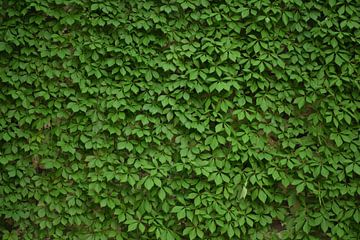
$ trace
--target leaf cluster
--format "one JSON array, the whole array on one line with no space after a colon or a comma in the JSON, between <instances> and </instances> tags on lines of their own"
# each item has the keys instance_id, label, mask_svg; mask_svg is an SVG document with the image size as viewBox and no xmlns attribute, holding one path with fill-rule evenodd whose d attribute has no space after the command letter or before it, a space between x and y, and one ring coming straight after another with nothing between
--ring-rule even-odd
<instances>
[{"instance_id":1,"label":"leaf cluster","mask_svg":"<svg viewBox=\"0 0 360 240\"><path fill-rule=\"evenodd\" d=\"M132 1L64 0L0 0L0 238L5 239L156 239L165 240L200 239L360 239L360 2L355 0L246 0L136 0Z\"/></svg>"}]
</instances>

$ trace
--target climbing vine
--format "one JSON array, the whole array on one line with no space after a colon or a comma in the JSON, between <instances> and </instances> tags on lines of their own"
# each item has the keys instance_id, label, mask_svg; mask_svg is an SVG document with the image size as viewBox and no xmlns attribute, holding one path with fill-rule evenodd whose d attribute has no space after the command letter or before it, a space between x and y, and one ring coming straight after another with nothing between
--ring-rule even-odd
<instances>
[{"instance_id":1,"label":"climbing vine","mask_svg":"<svg viewBox=\"0 0 360 240\"><path fill-rule=\"evenodd\" d=\"M273 0L157 0L109 1L87 0L0 0L0 236L4 239L164 239L360 239L360 209L360 2L352 0Z\"/></svg>"}]
</instances>

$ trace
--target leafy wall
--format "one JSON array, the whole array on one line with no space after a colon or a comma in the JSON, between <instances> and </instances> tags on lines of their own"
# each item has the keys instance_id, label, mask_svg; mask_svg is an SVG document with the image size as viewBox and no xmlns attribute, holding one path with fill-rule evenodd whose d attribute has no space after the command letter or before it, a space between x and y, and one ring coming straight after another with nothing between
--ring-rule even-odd
<instances>
[{"instance_id":1,"label":"leafy wall","mask_svg":"<svg viewBox=\"0 0 360 240\"><path fill-rule=\"evenodd\" d=\"M286 239L360 239L360 123L360 2L356 0L303 1L299 0L215 0L126 1L52 0L1 0L0 23L0 232L3 239Z\"/></svg>"}]
</instances>

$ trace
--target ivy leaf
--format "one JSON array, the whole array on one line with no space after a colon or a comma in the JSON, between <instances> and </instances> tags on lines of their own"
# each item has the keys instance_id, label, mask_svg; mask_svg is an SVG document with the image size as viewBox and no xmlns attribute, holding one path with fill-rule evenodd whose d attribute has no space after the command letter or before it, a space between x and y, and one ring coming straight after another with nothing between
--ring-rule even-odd
<instances>
[{"instance_id":1,"label":"ivy leaf","mask_svg":"<svg viewBox=\"0 0 360 240\"><path fill-rule=\"evenodd\" d=\"M150 189L154 186L154 182L153 182L152 178L147 178L144 184L144 185L147 190L152 190Z\"/></svg>"},{"instance_id":2,"label":"ivy leaf","mask_svg":"<svg viewBox=\"0 0 360 240\"><path fill-rule=\"evenodd\" d=\"M354 166L353 171L358 175L360 175L360 166L356 164L354 164Z\"/></svg>"},{"instance_id":3,"label":"ivy leaf","mask_svg":"<svg viewBox=\"0 0 360 240\"><path fill-rule=\"evenodd\" d=\"M130 232L135 230L136 228L137 230L138 224L139 223L134 222L136 223L133 223L129 225L128 226L128 231Z\"/></svg>"},{"instance_id":4,"label":"ivy leaf","mask_svg":"<svg viewBox=\"0 0 360 240\"><path fill-rule=\"evenodd\" d=\"M3 132L2 138L7 142L11 140L11 136L6 132L4 134Z\"/></svg>"},{"instance_id":5,"label":"ivy leaf","mask_svg":"<svg viewBox=\"0 0 360 240\"><path fill-rule=\"evenodd\" d=\"M42 208L38 210L38 215L40 218L45 217L46 212L44 208Z\"/></svg>"},{"instance_id":6,"label":"ivy leaf","mask_svg":"<svg viewBox=\"0 0 360 240\"><path fill-rule=\"evenodd\" d=\"M266 202L267 196L263 190L259 190L259 192L258 196L260 200L264 203Z\"/></svg>"},{"instance_id":7,"label":"ivy leaf","mask_svg":"<svg viewBox=\"0 0 360 240\"><path fill-rule=\"evenodd\" d=\"M165 199L166 195L165 191L161 188L162 189L160 189L158 194L160 199L163 201Z\"/></svg>"},{"instance_id":8,"label":"ivy leaf","mask_svg":"<svg viewBox=\"0 0 360 240\"><path fill-rule=\"evenodd\" d=\"M343 141L340 135L336 135L336 137L334 138L336 145L336 146L340 147L343 143Z\"/></svg>"},{"instance_id":9,"label":"ivy leaf","mask_svg":"<svg viewBox=\"0 0 360 240\"><path fill-rule=\"evenodd\" d=\"M246 187L247 186L243 186L242 190L241 191L240 198L244 198L244 200L247 194L247 190L248 191ZM266 196L265 199L266 201Z\"/></svg>"}]
</instances>

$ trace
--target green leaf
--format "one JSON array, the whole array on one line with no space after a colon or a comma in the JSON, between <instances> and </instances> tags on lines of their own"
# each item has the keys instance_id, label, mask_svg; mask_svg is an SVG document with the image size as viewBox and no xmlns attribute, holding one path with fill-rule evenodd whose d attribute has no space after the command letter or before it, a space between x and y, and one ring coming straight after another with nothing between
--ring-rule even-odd
<instances>
[{"instance_id":1,"label":"green leaf","mask_svg":"<svg viewBox=\"0 0 360 240\"><path fill-rule=\"evenodd\" d=\"M139 225L139 229L143 234L145 231L145 226L144 225L140 223Z\"/></svg>"},{"instance_id":2,"label":"green leaf","mask_svg":"<svg viewBox=\"0 0 360 240\"><path fill-rule=\"evenodd\" d=\"M144 185L147 190L151 190L151 189L154 185L153 179L151 178L147 178L144 184Z\"/></svg>"},{"instance_id":3,"label":"green leaf","mask_svg":"<svg viewBox=\"0 0 360 240\"><path fill-rule=\"evenodd\" d=\"M232 226L230 225L232 224L229 224L227 230L228 235L231 239L234 235L234 231Z\"/></svg>"},{"instance_id":4,"label":"green leaf","mask_svg":"<svg viewBox=\"0 0 360 240\"><path fill-rule=\"evenodd\" d=\"M331 63L334 59L335 54L332 54L328 55L325 59L325 63L327 64Z\"/></svg>"},{"instance_id":5,"label":"green leaf","mask_svg":"<svg viewBox=\"0 0 360 240\"><path fill-rule=\"evenodd\" d=\"M137 230L138 224L139 223L134 222L136 223L133 223L129 225L128 226L128 231L130 232L135 230L136 228Z\"/></svg>"},{"instance_id":6,"label":"green leaf","mask_svg":"<svg viewBox=\"0 0 360 240\"><path fill-rule=\"evenodd\" d=\"M282 13L282 20L285 25L288 25L288 18L286 14L287 13Z\"/></svg>"},{"instance_id":7,"label":"green leaf","mask_svg":"<svg viewBox=\"0 0 360 240\"><path fill-rule=\"evenodd\" d=\"M298 108L301 109L305 104L305 97L299 97L295 99L294 103L298 104Z\"/></svg>"},{"instance_id":8,"label":"green leaf","mask_svg":"<svg viewBox=\"0 0 360 240\"><path fill-rule=\"evenodd\" d=\"M241 191L240 198L244 198L244 200L247 194L247 190L248 191L245 185L244 185Z\"/></svg>"},{"instance_id":9,"label":"green leaf","mask_svg":"<svg viewBox=\"0 0 360 240\"><path fill-rule=\"evenodd\" d=\"M223 181L222 176L221 178L221 174L217 174L215 178L215 181L216 185L220 185Z\"/></svg>"},{"instance_id":10,"label":"green leaf","mask_svg":"<svg viewBox=\"0 0 360 240\"><path fill-rule=\"evenodd\" d=\"M211 141L210 145L213 150L217 148L218 144L218 142L216 138L214 136Z\"/></svg>"},{"instance_id":11,"label":"green leaf","mask_svg":"<svg viewBox=\"0 0 360 240\"><path fill-rule=\"evenodd\" d=\"M45 217L46 212L45 208L40 208L38 211L38 216L41 218Z\"/></svg>"},{"instance_id":12,"label":"green leaf","mask_svg":"<svg viewBox=\"0 0 360 240\"><path fill-rule=\"evenodd\" d=\"M264 203L266 202L267 196L263 190L259 190L258 196L260 200Z\"/></svg>"},{"instance_id":13,"label":"green leaf","mask_svg":"<svg viewBox=\"0 0 360 240\"><path fill-rule=\"evenodd\" d=\"M220 123L216 125L215 130L217 132L221 132L224 128L223 129L223 125L224 124Z\"/></svg>"},{"instance_id":14,"label":"green leaf","mask_svg":"<svg viewBox=\"0 0 360 240\"><path fill-rule=\"evenodd\" d=\"M336 135L335 140L334 138L337 147L340 147L343 143L343 141L340 135Z\"/></svg>"},{"instance_id":15,"label":"green leaf","mask_svg":"<svg viewBox=\"0 0 360 240\"><path fill-rule=\"evenodd\" d=\"M353 171L358 175L360 175L360 165L354 164L354 166Z\"/></svg>"},{"instance_id":16,"label":"green leaf","mask_svg":"<svg viewBox=\"0 0 360 240\"><path fill-rule=\"evenodd\" d=\"M145 78L147 81L151 81L152 79L152 75L150 71L147 71L145 74Z\"/></svg>"},{"instance_id":17,"label":"green leaf","mask_svg":"<svg viewBox=\"0 0 360 240\"><path fill-rule=\"evenodd\" d=\"M6 132L4 134L3 132L2 138L7 142L11 140L11 136Z\"/></svg>"},{"instance_id":18,"label":"green leaf","mask_svg":"<svg viewBox=\"0 0 360 240\"><path fill-rule=\"evenodd\" d=\"M297 185L296 188L297 193L299 193L303 191L304 191L305 185L305 183L300 183L302 184Z\"/></svg>"},{"instance_id":19,"label":"green leaf","mask_svg":"<svg viewBox=\"0 0 360 240\"><path fill-rule=\"evenodd\" d=\"M185 208L183 208L183 209L178 212L177 211L177 216L178 220L185 218L186 212Z\"/></svg>"},{"instance_id":20,"label":"green leaf","mask_svg":"<svg viewBox=\"0 0 360 240\"><path fill-rule=\"evenodd\" d=\"M329 3L330 7L331 7L335 6L336 2L336 0L329 0Z\"/></svg>"},{"instance_id":21,"label":"green leaf","mask_svg":"<svg viewBox=\"0 0 360 240\"><path fill-rule=\"evenodd\" d=\"M163 202L166 196L166 193L162 188L160 189L158 194L160 199L161 199Z\"/></svg>"},{"instance_id":22,"label":"green leaf","mask_svg":"<svg viewBox=\"0 0 360 240\"><path fill-rule=\"evenodd\" d=\"M339 66L341 66L343 63L344 62L342 58L338 55L336 55L335 59L335 63Z\"/></svg>"},{"instance_id":23,"label":"green leaf","mask_svg":"<svg viewBox=\"0 0 360 240\"><path fill-rule=\"evenodd\" d=\"M197 79L198 75L198 72L197 71L194 71L190 72L190 80L193 80Z\"/></svg>"},{"instance_id":24,"label":"green leaf","mask_svg":"<svg viewBox=\"0 0 360 240\"><path fill-rule=\"evenodd\" d=\"M249 9L244 9L241 14L242 18L247 18L245 17L249 16Z\"/></svg>"},{"instance_id":25,"label":"green leaf","mask_svg":"<svg viewBox=\"0 0 360 240\"><path fill-rule=\"evenodd\" d=\"M215 221L210 221L209 228L210 232L213 233L216 231L216 226Z\"/></svg>"}]
</instances>

